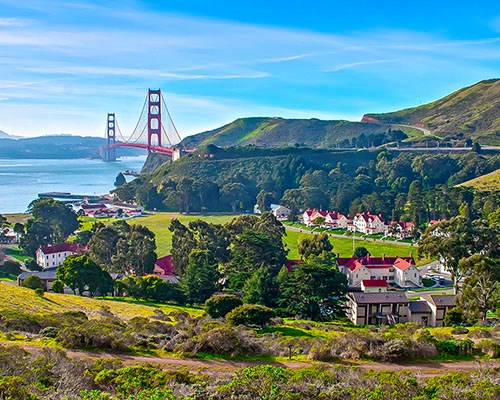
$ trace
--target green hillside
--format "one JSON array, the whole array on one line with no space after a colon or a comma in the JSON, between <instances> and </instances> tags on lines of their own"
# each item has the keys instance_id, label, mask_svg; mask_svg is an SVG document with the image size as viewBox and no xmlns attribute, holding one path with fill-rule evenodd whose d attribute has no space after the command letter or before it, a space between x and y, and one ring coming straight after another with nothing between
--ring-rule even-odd
<instances>
[{"instance_id":1,"label":"green hillside","mask_svg":"<svg viewBox=\"0 0 500 400\"><path fill-rule=\"evenodd\" d=\"M373 141L382 142L391 127L386 125L345 121L341 120L335 121L330 121L314 119L292 119L257 117L251 118L240 118L231 123L219 128L188 137L182 142L189 148L197 148L205 145L212 144L221 147L251 145L266 147L282 147L298 145L316 148L322 148L329 149L339 147L351 147L353 138L357 138L363 135L367 137L375 134L379 137L367 139L366 145L370 146Z\"/></svg>"},{"instance_id":2,"label":"green hillside","mask_svg":"<svg viewBox=\"0 0 500 400\"><path fill-rule=\"evenodd\" d=\"M476 178L465 182L457 186L469 187L473 187L479 191L489 192L500 191L500 169L497 170L490 173Z\"/></svg>"},{"instance_id":3,"label":"green hillside","mask_svg":"<svg viewBox=\"0 0 500 400\"><path fill-rule=\"evenodd\" d=\"M425 105L389 113L379 114L366 114L361 121L373 123L396 124L403 124L419 126L429 129L431 133L441 137L453 137L459 134L463 134L464 138L469 138L482 144L500 145L500 79L483 80L476 84L456 91L445 97Z\"/></svg>"}]
</instances>

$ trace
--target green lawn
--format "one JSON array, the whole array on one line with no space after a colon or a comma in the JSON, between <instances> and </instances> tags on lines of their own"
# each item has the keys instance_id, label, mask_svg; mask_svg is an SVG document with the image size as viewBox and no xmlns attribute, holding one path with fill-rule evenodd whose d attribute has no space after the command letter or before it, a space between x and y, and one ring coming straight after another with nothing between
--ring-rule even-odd
<instances>
[{"instance_id":1,"label":"green lawn","mask_svg":"<svg viewBox=\"0 0 500 400\"><path fill-rule=\"evenodd\" d=\"M33 257L26 255L23 250L17 247L8 247L10 248L6 248L2 251L7 255L11 255L10 256L21 262L25 262L27 260L31 260L34 258Z\"/></svg>"},{"instance_id":2,"label":"green lawn","mask_svg":"<svg viewBox=\"0 0 500 400\"><path fill-rule=\"evenodd\" d=\"M371 255L376 256L382 256L383 253L387 256L409 256L411 252L416 259L417 253L417 247L399 245L395 243L376 242L360 240L355 240L354 247L361 246L367 248ZM350 257L353 253L353 240L350 238L342 238L330 237L330 241L334 247L333 252L336 254L340 253L340 257ZM288 230L287 234L284 238L284 242L289 249L288 258L292 259L296 259L300 258L297 249L297 241L302 235L306 235L309 233L302 233ZM421 264L428 262L428 260L422 259L416 263Z\"/></svg>"},{"instance_id":3,"label":"green lawn","mask_svg":"<svg viewBox=\"0 0 500 400\"><path fill-rule=\"evenodd\" d=\"M110 217L104 218L83 217L79 217L79 219L81 223L80 230L90 230L95 222L100 222L104 224L108 224L118 219Z\"/></svg>"},{"instance_id":4,"label":"green lawn","mask_svg":"<svg viewBox=\"0 0 500 400\"><path fill-rule=\"evenodd\" d=\"M155 214L134 219L129 222L132 224L140 224L146 226L156 234L157 252L158 256L164 256L170 253L172 234L168 228L172 218L176 218L185 225L194 220L201 219L209 223L223 224L229 221L235 217L235 215L187 215L176 213L157 213Z\"/></svg>"},{"instance_id":5,"label":"green lawn","mask_svg":"<svg viewBox=\"0 0 500 400\"><path fill-rule=\"evenodd\" d=\"M154 232L156 236L157 246L157 255L162 256L170 254L172 233L168 229L171 219L176 218L185 225L198 218L210 223L223 224L235 217L234 215L187 215L176 213L158 213L134 219L129 222L132 224L141 224L146 226ZM355 246L365 246L373 256L380 256L384 254L388 256L409 256L412 251L415 258L416 257L417 247L404 246L393 243L372 242L368 241L356 240ZM335 254L340 253L341 257L350 257L352 254L352 238L337 238L331 237L330 240L333 244ZM297 242L301 235L309 234L292 231L287 231L287 235L284 238L284 243L290 251L288 255L289 259L296 259L300 258L297 251Z\"/></svg>"}]
</instances>

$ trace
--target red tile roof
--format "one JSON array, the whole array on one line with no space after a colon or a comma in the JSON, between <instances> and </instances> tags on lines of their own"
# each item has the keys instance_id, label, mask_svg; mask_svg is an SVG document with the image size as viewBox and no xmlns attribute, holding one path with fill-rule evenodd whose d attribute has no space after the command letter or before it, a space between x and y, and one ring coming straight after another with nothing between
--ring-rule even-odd
<instances>
[{"instance_id":1,"label":"red tile roof","mask_svg":"<svg viewBox=\"0 0 500 400\"><path fill-rule=\"evenodd\" d=\"M370 218L373 222L377 217L382 223L383 221L382 216L380 215L376 215L364 212L362 213L358 213L357 212L356 217L362 217L367 223Z\"/></svg>"},{"instance_id":2,"label":"red tile roof","mask_svg":"<svg viewBox=\"0 0 500 400\"><path fill-rule=\"evenodd\" d=\"M368 280L363 280L362 283L365 287L386 287L388 286L386 281L381 279L372 279Z\"/></svg>"},{"instance_id":3,"label":"red tile roof","mask_svg":"<svg viewBox=\"0 0 500 400\"><path fill-rule=\"evenodd\" d=\"M40 248L44 254L51 254L63 252L68 252L77 253L87 249L87 248L79 244L71 243L62 243L51 246L40 246Z\"/></svg>"},{"instance_id":4,"label":"red tile roof","mask_svg":"<svg viewBox=\"0 0 500 400\"><path fill-rule=\"evenodd\" d=\"M346 267L353 271L362 266L369 268L385 268L396 267L396 263L398 260L398 269L400 265L400 267L405 269L409 267L401 261L415 265L415 262L412 256L408 257L373 257L368 255L365 257L337 258L337 265Z\"/></svg>"},{"instance_id":5,"label":"red tile roof","mask_svg":"<svg viewBox=\"0 0 500 400\"><path fill-rule=\"evenodd\" d=\"M163 270L164 275L175 275L175 273L172 261L172 255L168 255L157 259L156 263L154 264Z\"/></svg>"}]
</instances>

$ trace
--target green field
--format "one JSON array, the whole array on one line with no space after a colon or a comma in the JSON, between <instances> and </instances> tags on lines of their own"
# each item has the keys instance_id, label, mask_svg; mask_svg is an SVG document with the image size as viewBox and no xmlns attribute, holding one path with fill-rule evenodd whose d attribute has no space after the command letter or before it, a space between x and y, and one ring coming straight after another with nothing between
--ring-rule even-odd
<instances>
[{"instance_id":1,"label":"green field","mask_svg":"<svg viewBox=\"0 0 500 400\"><path fill-rule=\"evenodd\" d=\"M210 223L223 224L234 218L234 215L186 215L175 213L158 213L153 215L143 217L132 220L130 223L134 224L138 223L146 226L155 233L157 240L157 252L159 256L170 254L172 233L168 229L171 218L178 218L184 225L198 218ZM365 240L355 240L355 246L361 246L366 247L373 256L382 256L382 254L389 256L409 256L411 252L416 258L417 249L416 247L400 245L394 243L363 241ZM353 241L349 238L337 238L331 237L330 240L334 247L334 253L340 253L340 257L351 257L353 248ZM308 235L308 233L303 233L287 230L287 234L284 238L284 242L289 250L288 258L292 259L296 259L300 258L297 250L297 241L303 235Z\"/></svg>"},{"instance_id":2,"label":"green field","mask_svg":"<svg viewBox=\"0 0 500 400\"><path fill-rule=\"evenodd\" d=\"M9 247L11 248L6 248L2 251L7 255L8 255L21 262L25 262L27 260L31 260L34 258L30 256L27 256L23 250L17 247Z\"/></svg>"},{"instance_id":3,"label":"green field","mask_svg":"<svg viewBox=\"0 0 500 400\"><path fill-rule=\"evenodd\" d=\"M157 246L157 254L161 257L169 254L171 249L172 233L168 229L172 218L176 218L185 225L194 220L201 219L209 223L224 224L236 216L232 215L187 215L176 213L157 213L155 214L130 220L130 224L140 224L145 226L155 233Z\"/></svg>"}]
</instances>

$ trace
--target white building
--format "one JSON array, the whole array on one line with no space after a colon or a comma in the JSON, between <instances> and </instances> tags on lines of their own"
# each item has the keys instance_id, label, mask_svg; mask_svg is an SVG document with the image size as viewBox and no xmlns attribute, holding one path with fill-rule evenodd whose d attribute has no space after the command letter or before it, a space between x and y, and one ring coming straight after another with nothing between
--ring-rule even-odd
<instances>
[{"instance_id":1,"label":"white building","mask_svg":"<svg viewBox=\"0 0 500 400\"><path fill-rule=\"evenodd\" d=\"M36 252L36 263L44 269L57 267L62 265L67 256L80 253L86 248L78 244L68 243L62 243L57 245L49 246L41 246Z\"/></svg>"},{"instance_id":2,"label":"white building","mask_svg":"<svg viewBox=\"0 0 500 400\"><path fill-rule=\"evenodd\" d=\"M353 219L352 223L348 225L348 231L359 232L366 234L373 234L384 233L388 227L384 223L381 215L376 215L364 212L362 213L358 213Z\"/></svg>"},{"instance_id":3,"label":"white building","mask_svg":"<svg viewBox=\"0 0 500 400\"><path fill-rule=\"evenodd\" d=\"M328 228L335 229L346 229L348 225L348 220L346 216L337 212L327 212L325 219L324 225Z\"/></svg>"},{"instance_id":4,"label":"white building","mask_svg":"<svg viewBox=\"0 0 500 400\"><path fill-rule=\"evenodd\" d=\"M288 208L281 205L274 204L270 204L270 212L279 220L287 220L289 217L292 211ZM257 214L262 214L262 212L260 209L258 204L254 204L254 213Z\"/></svg>"},{"instance_id":5,"label":"white building","mask_svg":"<svg viewBox=\"0 0 500 400\"><path fill-rule=\"evenodd\" d=\"M360 287L363 280L382 280L388 283L397 285L402 288L422 287L421 271L416 266L413 257L372 257L368 255L365 257L337 258L337 263L339 270L347 276L349 287Z\"/></svg>"}]
</instances>

